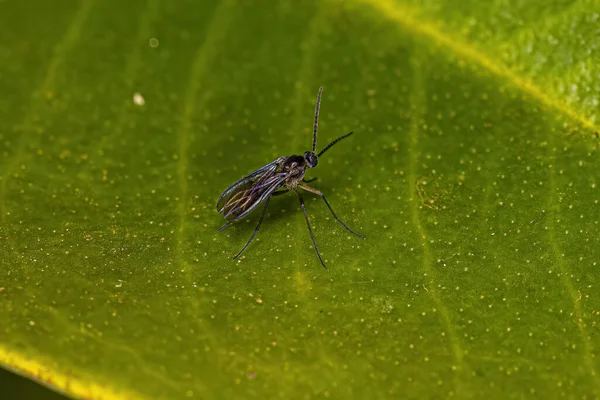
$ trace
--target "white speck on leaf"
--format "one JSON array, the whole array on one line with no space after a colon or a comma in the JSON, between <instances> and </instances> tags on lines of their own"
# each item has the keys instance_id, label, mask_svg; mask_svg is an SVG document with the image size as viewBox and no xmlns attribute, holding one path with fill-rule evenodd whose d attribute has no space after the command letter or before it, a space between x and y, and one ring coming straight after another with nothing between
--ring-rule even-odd
<instances>
[{"instance_id":1,"label":"white speck on leaf","mask_svg":"<svg viewBox=\"0 0 600 400\"><path fill-rule=\"evenodd\" d=\"M141 106L145 105L145 100L143 96L138 92L135 92L133 96L133 101L135 105Z\"/></svg>"}]
</instances>

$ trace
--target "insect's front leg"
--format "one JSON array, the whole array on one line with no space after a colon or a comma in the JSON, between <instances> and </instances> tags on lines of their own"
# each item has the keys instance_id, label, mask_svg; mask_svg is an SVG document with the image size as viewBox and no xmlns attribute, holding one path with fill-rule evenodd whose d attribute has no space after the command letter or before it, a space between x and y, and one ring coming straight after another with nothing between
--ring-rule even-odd
<instances>
[{"instance_id":1,"label":"insect's front leg","mask_svg":"<svg viewBox=\"0 0 600 400\"><path fill-rule=\"evenodd\" d=\"M304 190L308 191L317 195L321 197L324 201L328 207L330 211L336 220L345 228L350 232L358 237L363 238L364 240L364 236L356 232L355 232L344 223L335 213L329 203L325 197L325 196L320 190L310 187L303 185L298 185L298 187Z\"/></svg>"},{"instance_id":2,"label":"insect's front leg","mask_svg":"<svg viewBox=\"0 0 600 400\"><path fill-rule=\"evenodd\" d=\"M316 243L309 221L304 202L302 197L300 193L295 189L296 194L297 194L303 211L308 228L309 232L313 245L314 248L321 263L323 267L327 270L327 268L321 256Z\"/></svg>"},{"instance_id":3,"label":"insect's front leg","mask_svg":"<svg viewBox=\"0 0 600 400\"><path fill-rule=\"evenodd\" d=\"M302 182L307 183L309 183L318 179L319 178L315 177L309 180L305 180L303 177Z\"/></svg>"}]
</instances>

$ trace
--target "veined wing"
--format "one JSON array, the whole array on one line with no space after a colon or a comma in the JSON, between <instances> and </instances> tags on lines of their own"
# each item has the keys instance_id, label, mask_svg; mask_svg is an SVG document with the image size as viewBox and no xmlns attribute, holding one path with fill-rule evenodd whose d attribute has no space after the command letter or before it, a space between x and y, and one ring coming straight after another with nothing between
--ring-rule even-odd
<instances>
[{"instance_id":1,"label":"veined wing","mask_svg":"<svg viewBox=\"0 0 600 400\"><path fill-rule=\"evenodd\" d=\"M285 180L285 174L278 172L280 165L285 157L282 157L242 178L233 184L222 193L217 202L217 210L228 220L234 220L242 218L252 211L263 201L282 185Z\"/></svg>"}]
</instances>

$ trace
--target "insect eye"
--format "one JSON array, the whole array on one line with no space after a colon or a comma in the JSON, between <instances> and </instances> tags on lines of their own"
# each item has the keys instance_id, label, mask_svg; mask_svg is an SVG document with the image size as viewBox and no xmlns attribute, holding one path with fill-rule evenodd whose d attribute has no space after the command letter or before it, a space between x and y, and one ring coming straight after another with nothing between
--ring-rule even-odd
<instances>
[{"instance_id":1,"label":"insect eye","mask_svg":"<svg viewBox=\"0 0 600 400\"><path fill-rule=\"evenodd\" d=\"M317 156L313 153L308 151L304 153L304 158L306 161L309 167L312 168L316 166L318 162Z\"/></svg>"}]
</instances>

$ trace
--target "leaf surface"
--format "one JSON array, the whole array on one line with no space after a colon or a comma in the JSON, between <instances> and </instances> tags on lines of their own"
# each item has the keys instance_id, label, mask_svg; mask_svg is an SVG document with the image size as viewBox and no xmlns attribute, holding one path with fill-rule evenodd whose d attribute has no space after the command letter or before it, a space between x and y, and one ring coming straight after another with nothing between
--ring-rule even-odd
<instances>
[{"instance_id":1,"label":"leaf surface","mask_svg":"<svg viewBox=\"0 0 600 400\"><path fill-rule=\"evenodd\" d=\"M359 0L261 3L240 1L192 2L62 0L52 3L0 3L0 161L0 362L78 397L159 399L188 398L482 398L592 398L600 395L598 305L599 222L597 105L598 45L592 38L598 14L589 11L594 2L484 2ZM327 152L307 175L326 196L339 217L367 238L355 238L336 222L321 199L308 193L304 196L314 234L329 270L322 270L313 248L295 195L274 197L259 234L238 262L230 260L252 233L260 211L218 234L215 230L224 223L214 206L219 194L234 181L282 155L301 154L310 148L315 97L320 85L323 91L318 150L347 131L356 133Z\"/></svg>"}]
</instances>

